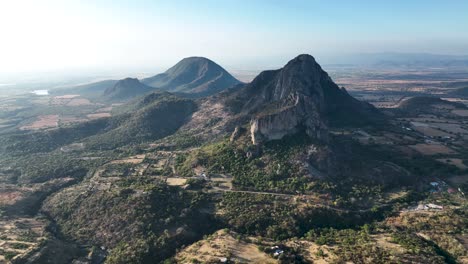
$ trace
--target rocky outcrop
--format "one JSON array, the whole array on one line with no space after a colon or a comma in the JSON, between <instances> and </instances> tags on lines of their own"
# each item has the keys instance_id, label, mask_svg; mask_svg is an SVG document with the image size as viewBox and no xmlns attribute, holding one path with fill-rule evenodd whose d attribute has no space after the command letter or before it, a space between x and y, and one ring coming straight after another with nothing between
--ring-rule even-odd
<instances>
[{"instance_id":1,"label":"rocky outcrop","mask_svg":"<svg viewBox=\"0 0 468 264\"><path fill-rule=\"evenodd\" d=\"M245 131L245 128L239 127L241 126L236 126L232 134L231 133L230 142L236 141L234 140L238 139Z\"/></svg>"},{"instance_id":2,"label":"rocky outcrop","mask_svg":"<svg viewBox=\"0 0 468 264\"><path fill-rule=\"evenodd\" d=\"M258 144L264 141L280 139L286 135L296 133L303 129L310 137L327 142L328 126L347 123L354 123L364 121L375 115L379 115L378 111L370 105L359 101L350 96L345 89L340 89L322 69L311 55L300 55L289 62L282 69L263 72L245 87L234 93L226 103L230 106L237 106L241 104L240 111L251 117L250 130L253 144Z\"/></svg>"},{"instance_id":3,"label":"rocky outcrop","mask_svg":"<svg viewBox=\"0 0 468 264\"><path fill-rule=\"evenodd\" d=\"M302 95L297 95L293 105L279 109L271 113L259 115L252 119L250 130L253 144L258 144L264 141L280 139L287 135L294 134L304 129L308 136L321 140L326 141L328 132L326 124L322 120L320 116L320 112L316 104L309 104L314 100Z\"/></svg>"}]
</instances>

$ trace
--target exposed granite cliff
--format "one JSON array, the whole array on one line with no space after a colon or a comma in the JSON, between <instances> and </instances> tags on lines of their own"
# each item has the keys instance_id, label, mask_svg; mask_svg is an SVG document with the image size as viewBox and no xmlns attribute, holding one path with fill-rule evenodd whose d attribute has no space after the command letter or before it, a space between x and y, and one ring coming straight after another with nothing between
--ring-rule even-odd
<instances>
[{"instance_id":1,"label":"exposed granite cliff","mask_svg":"<svg viewBox=\"0 0 468 264\"><path fill-rule=\"evenodd\" d=\"M303 130L311 137L326 142L328 138L328 126L343 125L365 122L381 115L376 109L368 104L355 99L347 93L345 89L338 87L311 55L300 55L287 63L282 69L262 72L249 84L235 92L228 99L226 104L236 106L241 113L251 117L250 130L253 143L258 144L264 141L283 138L281 137Z\"/></svg>"},{"instance_id":2,"label":"exposed granite cliff","mask_svg":"<svg viewBox=\"0 0 468 264\"><path fill-rule=\"evenodd\" d=\"M291 95L291 100L290 105L283 106L266 113L263 112L252 118L250 129L253 144L258 144L266 140L280 139L285 135L298 133L302 128L311 137L326 141L327 139L327 126L322 120L320 114L320 110L317 104L313 104L313 98L299 94Z\"/></svg>"}]
</instances>

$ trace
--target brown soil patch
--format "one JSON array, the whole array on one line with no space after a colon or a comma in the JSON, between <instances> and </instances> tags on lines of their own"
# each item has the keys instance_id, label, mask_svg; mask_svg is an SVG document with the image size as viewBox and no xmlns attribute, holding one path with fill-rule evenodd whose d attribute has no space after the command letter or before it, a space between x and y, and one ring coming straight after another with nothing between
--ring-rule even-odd
<instances>
[{"instance_id":1,"label":"brown soil patch","mask_svg":"<svg viewBox=\"0 0 468 264\"><path fill-rule=\"evenodd\" d=\"M141 155L137 155L132 157L126 158L128 159L115 160L109 163L115 164L126 163L138 164L142 162L145 158L145 155L143 154Z\"/></svg>"},{"instance_id":2,"label":"brown soil patch","mask_svg":"<svg viewBox=\"0 0 468 264\"><path fill-rule=\"evenodd\" d=\"M38 117L37 116L37 120L30 124L22 127L19 129L24 130L36 130L41 129L58 127L59 115L43 115Z\"/></svg>"},{"instance_id":3,"label":"brown soil patch","mask_svg":"<svg viewBox=\"0 0 468 264\"><path fill-rule=\"evenodd\" d=\"M65 99L72 99L80 96L81 95L74 94L70 94L68 95L56 96L52 99L58 99L56 100Z\"/></svg>"},{"instance_id":4,"label":"brown soil patch","mask_svg":"<svg viewBox=\"0 0 468 264\"><path fill-rule=\"evenodd\" d=\"M408 146L414 149L424 155L428 155L445 154L456 154L457 152L451 149L446 146L439 144L418 144L414 145Z\"/></svg>"},{"instance_id":5,"label":"brown soil patch","mask_svg":"<svg viewBox=\"0 0 468 264\"><path fill-rule=\"evenodd\" d=\"M44 235L46 223L44 221L33 218L18 218L10 220L4 220L0 221L0 249L0 261L5 259L4 253L7 252L12 253L18 256L26 254L39 246L41 241L45 239ZM17 246L21 246L21 248L17 248Z\"/></svg>"},{"instance_id":6,"label":"brown soil patch","mask_svg":"<svg viewBox=\"0 0 468 264\"><path fill-rule=\"evenodd\" d=\"M171 186L181 186L185 185L186 181L188 180L184 178L180 178L170 177L168 179L167 177L166 183Z\"/></svg>"},{"instance_id":7,"label":"brown soil patch","mask_svg":"<svg viewBox=\"0 0 468 264\"><path fill-rule=\"evenodd\" d=\"M380 235L373 235L372 237L377 245L378 246L382 248L390 250L395 252L396 253L403 254L407 251L400 245L395 243L389 242L391 241L391 237L387 235L383 234L378 234Z\"/></svg>"},{"instance_id":8,"label":"brown soil patch","mask_svg":"<svg viewBox=\"0 0 468 264\"><path fill-rule=\"evenodd\" d=\"M111 114L109 113L96 113L92 114L88 114L87 117L87 118L92 119L98 119L100 118L111 117Z\"/></svg>"},{"instance_id":9,"label":"brown soil patch","mask_svg":"<svg viewBox=\"0 0 468 264\"><path fill-rule=\"evenodd\" d=\"M78 106L89 105L93 104L87 99L83 98L76 98L78 99L73 99L65 105L70 106Z\"/></svg>"},{"instance_id":10,"label":"brown soil patch","mask_svg":"<svg viewBox=\"0 0 468 264\"><path fill-rule=\"evenodd\" d=\"M309 241L302 240L300 241L289 241L286 245L293 248L301 248L303 251L302 255L307 262L317 264L324 264L331 263L335 260L336 256L332 251L332 247L325 245L319 245ZM321 256L319 256L319 250L324 254Z\"/></svg>"},{"instance_id":11,"label":"brown soil patch","mask_svg":"<svg viewBox=\"0 0 468 264\"><path fill-rule=\"evenodd\" d=\"M468 166L467 166L464 164L462 159L450 158L446 158L448 159L436 159L439 161L443 163L453 165L463 170L468 169Z\"/></svg>"},{"instance_id":12,"label":"brown soil patch","mask_svg":"<svg viewBox=\"0 0 468 264\"><path fill-rule=\"evenodd\" d=\"M279 263L275 259L258 249L257 245L240 240L238 240L233 237L234 233L228 232L222 230L215 233L206 239L197 242L184 249L177 254L175 258L178 263L193 263L193 261L197 260L202 263L206 263L209 261L215 261L214 263L224 257L228 258L236 263L255 263L270 264Z\"/></svg>"},{"instance_id":13,"label":"brown soil patch","mask_svg":"<svg viewBox=\"0 0 468 264\"><path fill-rule=\"evenodd\" d=\"M78 123L87 121L87 119L71 116L67 116L65 117L60 117L60 122L61 124L65 124Z\"/></svg>"},{"instance_id":14,"label":"brown soil patch","mask_svg":"<svg viewBox=\"0 0 468 264\"><path fill-rule=\"evenodd\" d=\"M23 191L15 190L1 190L0 188L0 206L11 205L16 203L16 202L24 197L24 193Z\"/></svg>"}]
</instances>

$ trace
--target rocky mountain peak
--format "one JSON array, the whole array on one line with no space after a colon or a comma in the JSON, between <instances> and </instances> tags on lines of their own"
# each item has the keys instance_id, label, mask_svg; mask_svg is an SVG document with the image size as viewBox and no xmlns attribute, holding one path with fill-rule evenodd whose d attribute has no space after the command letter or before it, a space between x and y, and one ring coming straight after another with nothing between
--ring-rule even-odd
<instances>
[{"instance_id":1,"label":"rocky mountain peak","mask_svg":"<svg viewBox=\"0 0 468 264\"><path fill-rule=\"evenodd\" d=\"M242 111L251 116L251 132L253 144L257 144L266 140L279 139L286 135L296 133L300 130L304 130L310 136L319 140L327 141L328 129L329 125L340 125L365 120L369 117L379 112L369 104L358 101L348 94L345 89L340 89L332 80L311 55L303 54L291 60L281 69L263 72L244 88L239 90L235 97L237 102L243 102Z\"/></svg>"}]
</instances>

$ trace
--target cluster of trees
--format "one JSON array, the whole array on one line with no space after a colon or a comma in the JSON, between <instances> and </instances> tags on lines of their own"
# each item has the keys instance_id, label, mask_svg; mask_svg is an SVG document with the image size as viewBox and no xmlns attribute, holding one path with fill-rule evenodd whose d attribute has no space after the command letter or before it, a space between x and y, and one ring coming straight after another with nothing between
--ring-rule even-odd
<instances>
[{"instance_id":1,"label":"cluster of trees","mask_svg":"<svg viewBox=\"0 0 468 264\"><path fill-rule=\"evenodd\" d=\"M58 193L48 200L42 209L56 220L64 234L75 239L80 242L110 248L109 263L142 263L160 261L174 254L176 248L192 242L217 227L216 222L209 215L200 212L200 208L210 201L204 193L187 192L171 186L142 177L123 178L112 190L91 192L86 194L86 199L82 199L82 189L79 188ZM167 230L175 230L170 235Z\"/></svg>"},{"instance_id":2,"label":"cluster of trees","mask_svg":"<svg viewBox=\"0 0 468 264\"><path fill-rule=\"evenodd\" d=\"M466 231L466 226L468 226L468 212L462 208L461 209L447 210L434 214L406 214L401 216L401 224L404 229L398 237L398 235L394 238L403 240L408 239L407 247L413 247L412 244L423 243L416 238L412 238L411 234L420 233L426 233L431 239L441 249L435 248L447 256L452 256L456 258L466 255L468 252L455 236L462 236ZM416 239L416 242L410 242Z\"/></svg>"},{"instance_id":3,"label":"cluster of trees","mask_svg":"<svg viewBox=\"0 0 468 264\"><path fill-rule=\"evenodd\" d=\"M293 202L290 198L271 195L244 193L225 193L219 206L222 212L221 220L236 231L246 234L265 236L276 240L280 240L293 237L300 237L313 228L317 228L332 227L341 229L346 228L355 227L374 220L381 218L382 212L374 212L370 211L357 213L330 209L326 207L302 206Z\"/></svg>"},{"instance_id":4,"label":"cluster of trees","mask_svg":"<svg viewBox=\"0 0 468 264\"><path fill-rule=\"evenodd\" d=\"M37 183L44 182L48 180L56 178L69 177L80 179L85 176L89 169L99 165L104 160L83 160L77 159L73 156L63 155L59 153L50 153L47 155L27 155L15 158L10 157L6 160L2 160L0 163L12 167L17 173L16 182L25 183Z\"/></svg>"},{"instance_id":5,"label":"cluster of trees","mask_svg":"<svg viewBox=\"0 0 468 264\"><path fill-rule=\"evenodd\" d=\"M391 254L378 246L372 241L371 236L374 232L374 226L372 225L367 224L355 229L341 229L327 228L313 229L306 233L305 238L320 245L335 246L333 252L337 257L336 262L339 263L345 262L360 263L389 263L391 259Z\"/></svg>"},{"instance_id":6,"label":"cluster of trees","mask_svg":"<svg viewBox=\"0 0 468 264\"><path fill-rule=\"evenodd\" d=\"M204 167L211 173L225 173L233 176L233 185L239 189L291 193L303 192L312 190L315 185L312 183L312 179L300 173L297 164L294 164L295 156L301 154L304 149L304 144L307 144L308 137L297 136L293 137L289 137L281 141L268 143L263 147L261 155L257 149L253 146L240 146L225 140L204 146L200 149L188 155L181 155L176 158L176 168L179 174L186 176L191 176L193 167L200 165Z\"/></svg>"}]
</instances>

